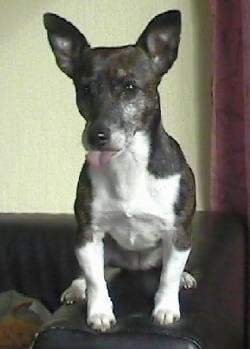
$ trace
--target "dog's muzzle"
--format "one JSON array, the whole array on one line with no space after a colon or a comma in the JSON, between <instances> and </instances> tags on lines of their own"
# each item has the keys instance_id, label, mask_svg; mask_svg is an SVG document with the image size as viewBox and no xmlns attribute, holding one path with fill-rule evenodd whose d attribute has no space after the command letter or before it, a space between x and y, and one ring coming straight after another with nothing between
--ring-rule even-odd
<instances>
[{"instance_id":1,"label":"dog's muzzle","mask_svg":"<svg viewBox=\"0 0 250 349\"><path fill-rule=\"evenodd\" d=\"M102 168L106 166L110 162L113 157L119 153L120 147L114 146L112 139L112 133L110 128L104 125L99 124L91 126L88 130L88 144L90 149L86 155L86 159L90 166L97 168Z\"/></svg>"}]
</instances>

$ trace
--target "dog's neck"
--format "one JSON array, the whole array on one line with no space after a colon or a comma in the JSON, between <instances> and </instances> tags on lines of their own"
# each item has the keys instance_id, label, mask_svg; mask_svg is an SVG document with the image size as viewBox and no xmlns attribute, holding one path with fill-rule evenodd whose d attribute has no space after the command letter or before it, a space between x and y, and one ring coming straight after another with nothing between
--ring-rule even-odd
<instances>
[{"instance_id":1,"label":"dog's neck","mask_svg":"<svg viewBox=\"0 0 250 349\"><path fill-rule=\"evenodd\" d=\"M117 158L112 161L111 165L111 169L121 171L116 167L121 165L123 161L124 171L127 167L126 174L127 176L130 173L132 168L137 167L140 169L147 169L151 158L156 151L161 151L162 143L160 139L163 135L166 136L160 117L153 120L150 126L145 129L141 129L136 132L128 145L124 150ZM157 139L157 145L155 144Z\"/></svg>"}]
</instances>

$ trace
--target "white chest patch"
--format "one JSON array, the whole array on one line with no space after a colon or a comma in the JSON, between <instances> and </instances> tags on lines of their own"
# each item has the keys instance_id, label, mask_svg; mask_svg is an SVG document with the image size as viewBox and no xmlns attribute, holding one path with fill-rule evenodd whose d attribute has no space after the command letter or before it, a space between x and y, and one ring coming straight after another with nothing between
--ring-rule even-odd
<instances>
[{"instance_id":1,"label":"white chest patch","mask_svg":"<svg viewBox=\"0 0 250 349\"><path fill-rule=\"evenodd\" d=\"M89 168L89 173L91 180L93 191L92 216L92 227L96 233L108 233L124 248L130 250L140 250L152 247L161 239L163 233L168 230L172 230L175 222L174 205L178 197L180 181L180 174L176 174L164 179L157 179L147 171L149 151L149 140L143 132L138 132L134 137L132 142L128 148L118 156L111 161L109 165L102 169Z\"/></svg>"}]
</instances>

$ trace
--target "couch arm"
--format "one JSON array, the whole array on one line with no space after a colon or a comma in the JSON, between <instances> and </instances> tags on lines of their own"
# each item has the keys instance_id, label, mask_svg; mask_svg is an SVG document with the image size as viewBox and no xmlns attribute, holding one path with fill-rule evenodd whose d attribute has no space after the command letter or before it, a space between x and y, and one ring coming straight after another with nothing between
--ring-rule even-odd
<instances>
[{"instance_id":1,"label":"couch arm","mask_svg":"<svg viewBox=\"0 0 250 349\"><path fill-rule=\"evenodd\" d=\"M86 326L86 306L77 304L61 306L54 315L52 321L46 325L36 339L33 346L34 349L57 349L72 348L76 349L109 348L115 348L128 349L139 345L143 348L169 348L182 349L187 348L226 349L236 349L243 348L244 312L244 226L238 218L225 215L206 213L198 213L195 218L193 248L188 267L198 280L198 289L181 291L180 298L182 317L180 321L165 328L153 325L150 318L153 302L153 298L159 281L159 271L139 272L132 272L124 271L117 275L109 285L111 297L114 302L114 309L119 323L106 334L97 334Z\"/></svg>"}]
</instances>

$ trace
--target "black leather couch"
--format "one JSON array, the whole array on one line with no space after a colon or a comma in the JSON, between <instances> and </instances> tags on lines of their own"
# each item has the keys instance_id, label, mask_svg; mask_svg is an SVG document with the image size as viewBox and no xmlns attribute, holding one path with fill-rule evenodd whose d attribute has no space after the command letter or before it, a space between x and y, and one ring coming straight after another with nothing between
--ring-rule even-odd
<instances>
[{"instance_id":1,"label":"black leather couch","mask_svg":"<svg viewBox=\"0 0 250 349\"><path fill-rule=\"evenodd\" d=\"M153 324L150 318L153 302L153 298L159 279L159 270L141 272L121 271L108 283L118 323L112 330L104 334L98 334L86 326L85 306L77 304L60 306L59 301L61 294L79 272L73 249L75 230L74 216L68 215L28 214L0 214L0 234L1 238L0 251L0 292L13 289L41 300L54 314L52 320L43 327L33 343L33 349L91 349L112 348L127 349L138 347L144 348L189 349L201 348L214 349L238 349L245 348L244 337L244 288L245 284L244 239L244 224L239 218L215 213L198 212L195 217L194 228L193 248L187 268L195 275L198 281L198 288L194 290L181 290L180 297L182 317L180 321L165 328Z\"/></svg>"}]
</instances>

